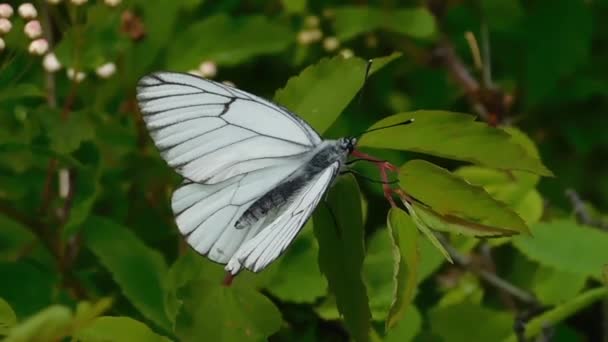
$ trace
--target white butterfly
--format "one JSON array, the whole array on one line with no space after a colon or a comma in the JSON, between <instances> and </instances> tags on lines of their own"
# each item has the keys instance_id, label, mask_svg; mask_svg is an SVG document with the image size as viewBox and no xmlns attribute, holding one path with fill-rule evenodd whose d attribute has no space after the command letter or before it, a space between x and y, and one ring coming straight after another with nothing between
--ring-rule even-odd
<instances>
[{"instance_id":1,"label":"white butterfly","mask_svg":"<svg viewBox=\"0 0 608 342\"><path fill-rule=\"evenodd\" d=\"M233 276L243 268L256 272L265 268L283 252L296 236L308 219L336 176L346 168L346 159L354 149L357 139L352 137L324 141L308 124L286 109L256 96L226 85L187 74L163 72L142 77L137 88L137 99L150 134L164 159L186 180L173 194L172 206L178 228L192 248L216 262L226 265L225 269Z\"/></svg>"}]
</instances>

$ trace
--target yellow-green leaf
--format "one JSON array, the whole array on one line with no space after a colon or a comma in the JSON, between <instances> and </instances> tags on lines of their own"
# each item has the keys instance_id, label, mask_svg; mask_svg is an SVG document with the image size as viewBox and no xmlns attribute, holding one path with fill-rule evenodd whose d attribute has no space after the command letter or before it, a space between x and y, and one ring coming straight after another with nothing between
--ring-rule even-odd
<instances>
[{"instance_id":1,"label":"yellow-green leaf","mask_svg":"<svg viewBox=\"0 0 608 342\"><path fill-rule=\"evenodd\" d=\"M400 184L407 193L428 206L443 217L443 219L454 220L461 222L458 218L478 224L503 230L505 234L528 233L528 227L522 219L503 203L493 198L481 187L471 185L461 178L438 166L422 160L411 160L401 167L399 175Z\"/></svg>"},{"instance_id":2,"label":"yellow-green leaf","mask_svg":"<svg viewBox=\"0 0 608 342\"><path fill-rule=\"evenodd\" d=\"M411 303L413 299L418 279L418 268L420 263L420 259L418 249L418 231L415 224L410 217L400 209L396 208L391 208L387 218L387 226L390 232L393 252L394 264L393 283L394 281L393 301L386 322L386 327L391 328L403 317L406 310Z\"/></svg>"},{"instance_id":3,"label":"yellow-green leaf","mask_svg":"<svg viewBox=\"0 0 608 342\"><path fill-rule=\"evenodd\" d=\"M352 176L346 176L340 178L331 191L328 198L328 205L333 213L333 217L325 206L317 207L314 218L314 231L319 243L319 263L321 271L327 278L330 291L335 295L338 309L343 316L345 325L352 338L357 341L368 341L371 327L371 315L367 293L362 277L362 272L364 257L364 231L362 221L360 194L357 184Z\"/></svg>"},{"instance_id":4,"label":"yellow-green leaf","mask_svg":"<svg viewBox=\"0 0 608 342\"><path fill-rule=\"evenodd\" d=\"M11 307L4 299L0 298L0 337L7 335L10 330L17 322L17 318L15 313Z\"/></svg>"},{"instance_id":5,"label":"yellow-green leaf","mask_svg":"<svg viewBox=\"0 0 608 342\"><path fill-rule=\"evenodd\" d=\"M364 135L360 141L358 146L403 150L424 153L446 158L465 161L497 169L527 171L546 176L552 176L551 172L546 168L538 157L531 154L520 144L519 139L515 138L501 129L493 128L482 122L476 122L473 116L464 114L441 111L417 111L397 114L380 120L369 128L374 128L398 123L410 119L416 119L413 124L385 129Z\"/></svg>"},{"instance_id":6,"label":"yellow-green leaf","mask_svg":"<svg viewBox=\"0 0 608 342\"><path fill-rule=\"evenodd\" d=\"M345 59L341 57L336 57L329 59L322 59L317 63L306 68L297 76L291 78L284 87L276 92L274 100L287 108L302 118L320 133L324 133L338 117L358 92L363 84L364 80L367 61L359 58L353 58ZM396 53L386 57L374 59L370 73L370 75L401 55Z\"/></svg>"},{"instance_id":7,"label":"yellow-green leaf","mask_svg":"<svg viewBox=\"0 0 608 342\"><path fill-rule=\"evenodd\" d=\"M595 228L581 225L572 220L557 220L555 221L539 223L532 226L532 236L521 236L513 239L514 246L530 259L559 270L590 276L601 281L604 266L608 261L608 233Z\"/></svg>"},{"instance_id":8,"label":"yellow-green leaf","mask_svg":"<svg viewBox=\"0 0 608 342\"><path fill-rule=\"evenodd\" d=\"M115 317L106 316L97 318L88 326L74 336L76 341L87 342L119 342L123 341L136 342L170 342L168 338L157 334L144 324L129 317Z\"/></svg>"}]
</instances>

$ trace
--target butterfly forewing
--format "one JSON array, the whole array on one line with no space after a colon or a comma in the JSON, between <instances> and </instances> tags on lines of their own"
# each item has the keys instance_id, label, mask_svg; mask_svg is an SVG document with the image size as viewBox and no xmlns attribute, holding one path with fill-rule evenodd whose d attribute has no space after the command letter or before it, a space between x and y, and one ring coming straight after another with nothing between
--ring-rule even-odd
<instances>
[{"instance_id":1,"label":"butterfly forewing","mask_svg":"<svg viewBox=\"0 0 608 342\"><path fill-rule=\"evenodd\" d=\"M172 204L178 228L192 248L214 261L227 265L226 269L235 275L242 267L258 272L279 256L296 236L339 171L341 163L335 160L329 160L321 165L311 162L322 148L327 156L327 145L313 129L302 120L285 109L244 91L188 74L172 73L157 73L141 78L137 90L137 99L150 134L164 159L185 178L184 183L173 193ZM249 219L239 221L243 216Z\"/></svg>"}]
</instances>

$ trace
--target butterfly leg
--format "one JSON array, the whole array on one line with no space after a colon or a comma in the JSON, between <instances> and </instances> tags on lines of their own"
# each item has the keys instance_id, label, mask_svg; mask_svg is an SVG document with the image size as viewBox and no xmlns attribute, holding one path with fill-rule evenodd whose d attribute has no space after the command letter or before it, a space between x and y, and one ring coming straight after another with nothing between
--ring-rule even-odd
<instances>
[{"instance_id":1,"label":"butterfly leg","mask_svg":"<svg viewBox=\"0 0 608 342\"><path fill-rule=\"evenodd\" d=\"M393 190L389 184L388 175L387 171L397 172L399 171L397 167L389 162L385 160L379 159L362 152L358 150L353 150L351 155L362 160L366 160L375 163L379 170L383 184L383 191L386 198L392 207L396 207L396 203L394 201L392 196Z\"/></svg>"}]
</instances>

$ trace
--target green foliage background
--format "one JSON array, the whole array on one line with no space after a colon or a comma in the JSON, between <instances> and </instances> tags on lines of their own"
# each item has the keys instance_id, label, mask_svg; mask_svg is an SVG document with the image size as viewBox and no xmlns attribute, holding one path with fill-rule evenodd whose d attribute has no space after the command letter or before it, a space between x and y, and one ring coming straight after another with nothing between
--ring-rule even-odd
<instances>
[{"instance_id":1,"label":"green foliage background","mask_svg":"<svg viewBox=\"0 0 608 342\"><path fill-rule=\"evenodd\" d=\"M47 40L64 68L55 73L44 71L41 58L29 54L23 19L12 15L13 31L3 36L6 46L0 53L0 336L9 341L261 341L530 341L599 341L608 337L608 218L608 163L608 57L605 0L353 1L288 0L264 1L169 1L125 0L113 7L99 0L83 3L34 1ZM393 208L383 197L382 186L351 175L343 176L286 253L260 274L241 273L231 287L222 286L223 268L192 252L178 234L170 207L170 195L180 179L162 160L146 133L135 99L135 84L141 76L157 70L195 71L203 60L217 65L216 79L280 103L301 116L328 139L414 118L413 124L371 133L362 138L358 147L400 167L391 177L401 191ZM356 171L370 178L380 178L373 164L358 163ZM117 72L108 79L94 71L108 61L116 64ZM87 73L79 83L66 76L66 67ZM369 79L362 89L367 59L374 58ZM332 207L338 227L327 208Z\"/></svg>"}]
</instances>

